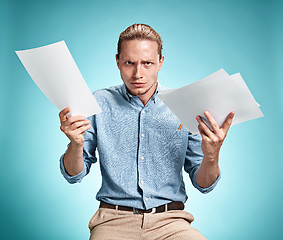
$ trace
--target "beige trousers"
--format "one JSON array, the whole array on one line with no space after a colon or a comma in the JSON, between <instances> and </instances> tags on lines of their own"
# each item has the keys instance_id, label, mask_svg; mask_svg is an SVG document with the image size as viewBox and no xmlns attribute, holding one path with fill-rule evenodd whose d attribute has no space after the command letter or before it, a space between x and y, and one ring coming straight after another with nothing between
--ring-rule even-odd
<instances>
[{"instance_id":1,"label":"beige trousers","mask_svg":"<svg viewBox=\"0 0 283 240\"><path fill-rule=\"evenodd\" d=\"M206 240L206 238L197 230L192 227L191 223L194 219L193 215L183 210L172 210L160 213L154 213L134 214L133 212L104 208L99 208L89 222L90 236L90 240L179 240Z\"/></svg>"}]
</instances>

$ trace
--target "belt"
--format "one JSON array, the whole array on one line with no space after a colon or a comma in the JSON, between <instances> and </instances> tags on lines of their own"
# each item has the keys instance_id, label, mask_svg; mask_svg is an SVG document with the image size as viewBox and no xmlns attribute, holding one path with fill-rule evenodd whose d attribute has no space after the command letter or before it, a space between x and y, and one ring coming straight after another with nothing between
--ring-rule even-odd
<instances>
[{"instance_id":1,"label":"belt","mask_svg":"<svg viewBox=\"0 0 283 240\"><path fill-rule=\"evenodd\" d=\"M115 205L110 204L103 201L100 201L100 208L107 208L133 212L134 214L153 213L159 213L172 210L183 210L184 208L184 203L181 201L176 201L153 208L146 210L138 209L136 208L123 206Z\"/></svg>"}]
</instances>

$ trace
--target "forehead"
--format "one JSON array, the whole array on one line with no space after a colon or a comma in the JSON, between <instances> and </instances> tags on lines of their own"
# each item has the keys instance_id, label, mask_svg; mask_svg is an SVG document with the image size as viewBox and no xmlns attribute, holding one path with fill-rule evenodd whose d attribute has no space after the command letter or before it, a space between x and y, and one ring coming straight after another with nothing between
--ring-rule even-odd
<instances>
[{"instance_id":1,"label":"forehead","mask_svg":"<svg viewBox=\"0 0 283 240\"><path fill-rule=\"evenodd\" d=\"M158 57L158 45L156 41L134 39L136 40L126 40L122 41L121 46L120 58L124 58L139 59L139 58L148 59L154 59Z\"/></svg>"}]
</instances>

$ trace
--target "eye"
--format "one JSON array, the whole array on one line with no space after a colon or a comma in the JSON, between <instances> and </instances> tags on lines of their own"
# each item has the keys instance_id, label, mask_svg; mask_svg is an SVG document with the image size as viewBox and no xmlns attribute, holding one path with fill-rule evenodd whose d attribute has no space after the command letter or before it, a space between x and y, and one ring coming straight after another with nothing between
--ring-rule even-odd
<instances>
[{"instance_id":1,"label":"eye","mask_svg":"<svg viewBox=\"0 0 283 240\"><path fill-rule=\"evenodd\" d=\"M149 62L145 62L146 67L147 66L149 66L153 63Z\"/></svg>"},{"instance_id":2,"label":"eye","mask_svg":"<svg viewBox=\"0 0 283 240\"><path fill-rule=\"evenodd\" d=\"M132 65L134 63L130 61L126 61L126 63L125 61L126 65Z\"/></svg>"}]
</instances>

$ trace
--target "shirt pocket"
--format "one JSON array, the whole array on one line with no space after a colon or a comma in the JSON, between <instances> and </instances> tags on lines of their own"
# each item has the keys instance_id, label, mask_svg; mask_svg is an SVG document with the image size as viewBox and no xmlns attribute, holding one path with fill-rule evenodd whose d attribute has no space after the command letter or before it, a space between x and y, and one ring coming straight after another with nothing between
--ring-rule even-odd
<instances>
[{"instance_id":1,"label":"shirt pocket","mask_svg":"<svg viewBox=\"0 0 283 240\"><path fill-rule=\"evenodd\" d=\"M185 127L182 127L179 131L179 128L180 124L172 124L171 126L167 126L151 129L149 136L150 140L149 145L154 147L154 153L153 154L157 156L159 155L161 156L165 156L165 155L169 157L175 155L179 155L183 153L185 151L186 147L186 140L187 140Z\"/></svg>"}]
</instances>

